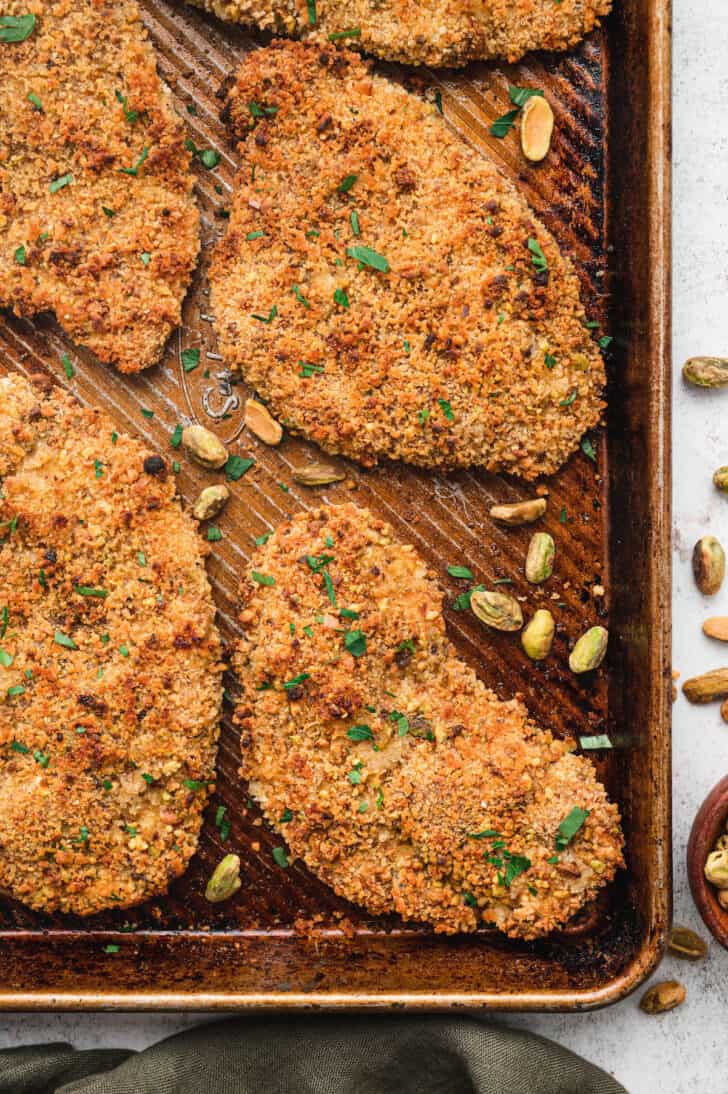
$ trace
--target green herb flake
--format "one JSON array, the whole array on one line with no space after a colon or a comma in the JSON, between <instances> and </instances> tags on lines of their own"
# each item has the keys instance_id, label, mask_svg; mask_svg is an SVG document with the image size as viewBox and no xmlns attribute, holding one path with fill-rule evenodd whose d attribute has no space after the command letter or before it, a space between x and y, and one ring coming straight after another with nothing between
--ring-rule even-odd
<instances>
[{"instance_id":1,"label":"green herb flake","mask_svg":"<svg viewBox=\"0 0 728 1094\"><path fill-rule=\"evenodd\" d=\"M579 745L584 750L612 749L613 745L609 736L605 734L600 735L584 736L579 736Z\"/></svg>"},{"instance_id":2,"label":"green herb flake","mask_svg":"<svg viewBox=\"0 0 728 1094\"><path fill-rule=\"evenodd\" d=\"M150 420L154 418L154 411L147 408L141 408L141 414L145 419Z\"/></svg>"},{"instance_id":3,"label":"green herb flake","mask_svg":"<svg viewBox=\"0 0 728 1094\"><path fill-rule=\"evenodd\" d=\"M388 260L375 251L368 247L363 245L354 245L346 249L346 254L350 257L355 259L363 265L385 273L389 272L390 268Z\"/></svg>"},{"instance_id":4,"label":"green herb flake","mask_svg":"<svg viewBox=\"0 0 728 1094\"><path fill-rule=\"evenodd\" d=\"M116 954L120 952L120 946L117 944L109 944L104 947L103 952L106 954L111 955Z\"/></svg>"},{"instance_id":5,"label":"green herb flake","mask_svg":"<svg viewBox=\"0 0 728 1094\"><path fill-rule=\"evenodd\" d=\"M374 739L374 735L370 727L365 724L359 724L349 728L346 735L348 739L357 742L365 741Z\"/></svg>"},{"instance_id":6,"label":"green herb flake","mask_svg":"<svg viewBox=\"0 0 728 1094\"><path fill-rule=\"evenodd\" d=\"M361 785L362 777L361 771L363 764L359 762L353 766L352 770L348 773L347 778L352 785Z\"/></svg>"},{"instance_id":7,"label":"green herb flake","mask_svg":"<svg viewBox=\"0 0 728 1094\"><path fill-rule=\"evenodd\" d=\"M121 168L120 172L131 176L136 177L140 168L146 160L149 154L149 148L145 146L138 160L132 167L126 168Z\"/></svg>"},{"instance_id":8,"label":"green herb flake","mask_svg":"<svg viewBox=\"0 0 728 1094\"><path fill-rule=\"evenodd\" d=\"M182 425L178 423L171 435L170 440L170 446L176 449L179 448L182 440L183 430Z\"/></svg>"},{"instance_id":9,"label":"green herb flake","mask_svg":"<svg viewBox=\"0 0 728 1094\"><path fill-rule=\"evenodd\" d=\"M341 182L336 189L340 193L349 193L357 181L359 175L353 174L348 174Z\"/></svg>"},{"instance_id":10,"label":"green herb flake","mask_svg":"<svg viewBox=\"0 0 728 1094\"><path fill-rule=\"evenodd\" d=\"M578 392L575 387L566 398L558 403L562 407L567 407L572 405L577 397Z\"/></svg>"},{"instance_id":11,"label":"green herb flake","mask_svg":"<svg viewBox=\"0 0 728 1094\"><path fill-rule=\"evenodd\" d=\"M440 90L436 90L434 94L434 102L437 109L440 115L443 115L442 96Z\"/></svg>"},{"instance_id":12,"label":"green herb flake","mask_svg":"<svg viewBox=\"0 0 728 1094\"><path fill-rule=\"evenodd\" d=\"M294 814L289 808L285 808L282 814L279 818L279 823L289 823L293 818Z\"/></svg>"},{"instance_id":13,"label":"green herb flake","mask_svg":"<svg viewBox=\"0 0 728 1094\"><path fill-rule=\"evenodd\" d=\"M549 370L553 369L557 365L557 361L556 357L548 353L544 354L544 364Z\"/></svg>"},{"instance_id":14,"label":"green herb flake","mask_svg":"<svg viewBox=\"0 0 728 1094\"><path fill-rule=\"evenodd\" d=\"M119 648L119 652L124 658L128 658L130 656L130 652L128 648L124 643Z\"/></svg>"},{"instance_id":15,"label":"green herb flake","mask_svg":"<svg viewBox=\"0 0 728 1094\"><path fill-rule=\"evenodd\" d=\"M484 586L480 584L474 586L469 590L458 595L453 602L452 607L454 611L464 611L469 609L471 596L474 591L484 591Z\"/></svg>"},{"instance_id":16,"label":"green herb flake","mask_svg":"<svg viewBox=\"0 0 728 1094\"><path fill-rule=\"evenodd\" d=\"M151 261L151 255L149 252L145 252L140 255L141 261L144 266L148 266Z\"/></svg>"},{"instance_id":17,"label":"green herb flake","mask_svg":"<svg viewBox=\"0 0 728 1094\"><path fill-rule=\"evenodd\" d=\"M272 849L272 856L276 864L280 867L284 869L289 866L289 862L284 846L279 846Z\"/></svg>"},{"instance_id":18,"label":"green herb flake","mask_svg":"<svg viewBox=\"0 0 728 1094\"><path fill-rule=\"evenodd\" d=\"M49 188L50 193L53 194L70 184L73 180L73 176L71 172L57 178L50 183Z\"/></svg>"},{"instance_id":19,"label":"green herb flake","mask_svg":"<svg viewBox=\"0 0 728 1094\"><path fill-rule=\"evenodd\" d=\"M252 231L247 233L245 237L246 241L253 241L265 237L265 232L261 230Z\"/></svg>"},{"instance_id":20,"label":"green herb flake","mask_svg":"<svg viewBox=\"0 0 728 1094\"><path fill-rule=\"evenodd\" d=\"M499 834L498 832L492 829L487 829L477 832L471 832L467 833L468 838L478 840L489 838L498 838Z\"/></svg>"},{"instance_id":21,"label":"green herb flake","mask_svg":"<svg viewBox=\"0 0 728 1094\"><path fill-rule=\"evenodd\" d=\"M73 590L79 595L86 597L104 599L109 595L108 590L99 587L87 586L82 586L76 585Z\"/></svg>"},{"instance_id":22,"label":"green herb flake","mask_svg":"<svg viewBox=\"0 0 728 1094\"><path fill-rule=\"evenodd\" d=\"M272 586L276 584L275 578L270 575L264 574L257 571L251 571L251 579L256 583L265 586Z\"/></svg>"},{"instance_id":23,"label":"green herb flake","mask_svg":"<svg viewBox=\"0 0 728 1094\"><path fill-rule=\"evenodd\" d=\"M261 546L265 545L273 533L269 531L260 536L256 537L254 541L257 546Z\"/></svg>"},{"instance_id":24,"label":"green herb flake","mask_svg":"<svg viewBox=\"0 0 728 1094\"><path fill-rule=\"evenodd\" d=\"M361 236L361 232L359 216L356 210L352 210L350 214L350 223L353 235L357 237Z\"/></svg>"},{"instance_id":25,"label":"green herb flake","mask_svg":"<svg viewBox=\"0 0 728 1094\"><path fill-rule=\"evenodd\" d=\"M0 43L16 43L25 41L32 33L36 24L36 17L33 13L19 16L0 16Z\"/></svg>"},{"instance_id":26,"label":"green herb flake","mask_svg":"<svg viewBox=\"0 0 728 1094\"><path fill-rule=\"evenodd\" d=\"M54 636L54 643L62 647L72 650L76 650L79 648L73 640L73 639L56 629Z\"/></svg>"},{"instance_id":27,"label":"green herb flake","mask_svg":"<svg viewBox=\"0 0 728 1094\"><path fill-rule=\"evenodd\" d=\"M474 908L478 906L477 901L474 895L470 892L466 891L467 892L463 892L463 903L470 907Z\"/></svg>"},{"instance_id":28,"label":"green herb flake","mask_svg":"<svg viewBox=\"0 0 728 1094\"><path fill-rule=\"evenodd\" d=\"M568 845L581 828L589 814L589 810L585 810L575 806L559 826L555 841L555 846L557 851L563 851Z\"/></svg>"},{"instance_id":29,"label":"green herb flake","mask_svg":"<svg viewBox=\"0 0 728 1094\"><path fill-rule=\"evenodd\" d=\"M107 218L112 219L116 215L114 210L106 206L102 206L102 210Z\"/></svg>"},{"instance_id":30,"label":"green herb flake","mask_svg":"<svg viewBox=\"0 0 728 1094\"><path fill-rule=\"evenodd\" d=\"M511 883L519 876L531 867L531 860L524 856L518 855L511 855L508 859L506 867L504 882L506 888L510 887Z\"/></svg>"},{"instance_id":31,"label":"green herb flake","mask_svg":"<svg viewBox=\"0 0 728 1094\"><path fill-rule=\"evenodd\" d=\"M447 570L448 574L453 577L471 580L473 579L473 575L469 568L461 565L448 565Z\"/></svg>"},{"instance_id":32,"label":"green herb flake","mask_svg":"<svg viewBox=\"0 0 728 1094\"><path fill-rule=\"evenodd\" d=\"M490 134L499 139L504 138L511 130L519 113L519 109L517 108L506 113L495 120L489 128Z\"/></svg>"},{"instance_id":33,"label":"green herb flake","mask_svg":"<svg viewBox=\"0 0 728 1094\"><path fill-rule=\"evenodd\" d=\"M276 305L273 305L270 310L268 316L263 316L252 312L251 317L262 323L267 324L271 323L274 318L278 315L278 310Z\"/></svg>"},{"instance_id":34,"label":"green herb flake","mask_svg":"<svg viewBox=\"0 0 728 1094\"><path fill-rule=\"evenodd\" d=\"M0 666L7 668L11 667L14 660L14 656L10 654L1 648L0 649Z\"/></svg>"},{"instance_id":35,"label":"green herb flake","mask_svg":"<svg viewBox=\"0 0 728 1094\"><path fill-rule=\"evenodd\" d=\"M548 263L539 242L534 238L530 237L527 241L528 248L531 253L533 265L538 272L542 272L548 270Z\"/></svg>"},{"instance_id":36,"label":"green herb flake","mask_svg":"<svg viewBox=\"0 0 728 1094\"><path fill-rule=\"evenodd\" d=\"M337 288L333 294L334 301L343 308L348 309L350 305L349 297L345 289Z\"/></svg>"},{"instance_id":37,"label":"green herb flake","mask_svg":"<svg viewBox=\"0 0 728 1094\"><path fill-rule=\"evenodd\" d=\"M15 250L14 255L15 262L20 265L26 265L27 255L26 248L23 244Z\"/></svg>"},{"instance_id":38,"label":"green herb flake","mask_svg":"<svg viewBox=\"0 0 728 1094\"><path fill-rule=\"evenodd\" d=\"M217 542L221 541L223 537L221 531L218 526L213 525L209 525L207 531L207 540L210 542Z\"/></svg>"},{"instance_id":39,"label":"green herb flake","mask_svg":"<svg viewBox=\"0 0 728 1094\"><path fill-rule=\"evenodd\" d=\"M331 33L328 36L328 40L333 42L349 38L357 38L361 36L361 27L355 27L337 32Z\"/></svg>"},{"instance_id":40,"label":"green herb flake","mask_svg":"<svg viewBox=\"0 0 728 1094\"><path fill-rule=\"evenodd\" d=\"M305 308L310 309L310 302L306 299L301 290L299 284L292 284L292 291L296 298Z\"/></svg>"},{"instance_id":41,"label":"green herb flake","mask_svg":"<svg viewBox=\"0 0 728 1094\"><path fill-rule=\"evenodd\" d=\"M599 338L598 343L600 349L605 350L607 349L613 340L613 336L605 335Z\"/></svg>"},{"instance_id":42,"label":"green herb flake","mask_svg":"<svg viewBox=\"0 0 728 1094\"><path fill-rule=\"evenodd\" d=\"M451 405L449 401L444 399L438 399L438 403L445 417L449 421L454 421L454 413L452 409Z\"/></svg>"},{"instance_id":43,"label":"green herb flake","mask_svg":"<svg viewBox=\"0 0 728 1094\"><path fill-rule=\"evenodd\" d=\"M588 437L584 437L581 442L581 449L585 456L594 462L596 462L597 455L594 443L592 439Z\"/></svg>"},{"instance_id":44,"label":"green herb flake","mask_svg":"<svg viewBox=\"0 0 728 1094\"><path fill-rule=\"evenodd\" d=\"M509 97L516 107L522 108L529 99L533 97L543 97L544 93L541 89L521 88L513 85L509 85Z\"/></svg>"},{"instance_id":45,"label":"green herb flake","mask_svg":"<svg viewBox=\"0 0 728 1094\"><path fill-rule=\"evenodd\" d=\"M204 167L211 171L218 166L221 160L221 154L212 148L199 151L199 158Z\"/></svg>"},{"instance_id":46,"label":"green herb flake","mask_svg":"<svg viewBox=\"0 0 728 1094\"><path fill-rule=\"evenodd\" d=\"M300 674L288 681L282 684L283 689L289 691L311 677L309 673L305 672Z\"/></svg>"},{"instance_id":47,"label":"green herb flake","mask_svg":"<svg viewBox=\"0 0 728 1094\"><path fill-rule=\"evenodd\" d=\"M316 0L307 0L307 10L308 26L315 26L317 22Z\"/></svg>"}]
</instances>

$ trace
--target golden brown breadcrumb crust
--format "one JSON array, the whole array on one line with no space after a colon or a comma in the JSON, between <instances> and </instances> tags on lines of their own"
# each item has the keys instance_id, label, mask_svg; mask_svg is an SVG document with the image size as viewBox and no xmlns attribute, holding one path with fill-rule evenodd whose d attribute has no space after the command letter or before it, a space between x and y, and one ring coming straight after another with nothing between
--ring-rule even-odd
<instances>
[{"instance_id":1,"label":"golden brown breadcrumb crust","mask_svg":"<svg viewBox=\"0 0 728 1094\"><path fill-rule=\"evenodd\" d=\"M256 26L276 33L294 36L305 35L324 43L331 34L347 44L386 59L421 65L461 66L472 60L498 58L515 61L531 50L564 50L574 46L611 11L612 0L458 0L448 3L438 0L274 0L264 5L244 0L190 0L223 19Z\"/></svg>"},{"instance_id":2,"label":"golden brown breadcrumb crust","mask_svg":"<svg viewBox=\"0 0 728 1094\"><path fill-rule=\"evenodd\" d=\"M532 478L556 471L600 417L604 369L600 351L587 328L575 273L548 232L494 164L471 150L445 126L435 107L370 71L356 54L280 41L250 54L241 66L227 106L232 129L240 136L240 165L228 235L216 249L211 272L212 298L222 353L271 404L290 429L368 466L385 456L428 467L479 466ZM359 260L362 253L381 268Z\"/></svg>"},{"instance_id":3,"label":"golden brown breadcrumb crust","mask_svg":"<svg viewBox=\"0 0 728 1094\"><path fill-rule=\"evenodd\" d=\"M24 316L50 310L72 338L124 372L135 372L156 362L172 329L176 326L199 249L198 216L183 128L172 108L169 93L157 74L155 57L133 0L10 0L2 6L4 15L37 14L36 28L24 43L0 43L0 304Z\"/></svg>"},{"instance_id":4,"label":"golden brown breadcrumb crust","mask_svg":"<svg viewBox=\"0 0 728 1094\"><path fill-rule=\"evenodd\" d=\"M398 543L388 525L350 504L300 515L280 528L254 558L243 585L243 629L234 661L244 690L236 713L242 732L242 770L271 824L280 831L291 851L340 894L376 913L396 911L406 919L429 921L438 931L457 932L492 924L514 937L535 938L564 924L611 879L623 860L618 808L609 802L590 761L569 751L570 745L533 725L520 701L500 702L457 657L446 637L438 585L412 546ZM575 809L589 812L583 824L563 848L556 843L560 825Z\"/></svg>"},{"instance_id":5,"label":"golden brown breadcrumb crust","mask_svg":"<svg viewBox=\"0 0 728 1094\"><path fill-rule=\"evenodd\" d=\"M39 910L88 914L108 908L130 906L166 891L170 881L182 873L196 848L203 809L212 789L222 690L220 645L201 543L193 521L181 509L164 462L137 439L114 432L111 420L57 392L47 398L20 377L0 378L0 657L0 890Z\"/></svg>"}]
</instances>

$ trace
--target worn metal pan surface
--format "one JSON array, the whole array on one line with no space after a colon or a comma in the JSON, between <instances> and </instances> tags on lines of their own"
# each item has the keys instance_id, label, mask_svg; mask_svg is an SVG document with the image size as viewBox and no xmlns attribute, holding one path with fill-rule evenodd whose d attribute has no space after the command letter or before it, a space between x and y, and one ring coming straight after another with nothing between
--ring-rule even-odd
<instances>
[{"instance_id":1,"label":"worn metal pan surface","mask_svg":"<svg viewBox=\"0 0 728 1094\"><path fill-rule=\"evenodd\" d=\"M168 896L134 911L81 920L40 916L8 901L0 905L0 1008L231 1008L252 1006L582 1008L613 1002L636 986L660 958L670 907L669 216L669 3L664 0L618 0L604 27L570 56L533 56L518 66L476 65L459 74L424 72L425 81L441 91L445 117L471 143L499 160L580 267L590 314L613 339L609 352L609 408L604 429L595 437L596 463L581 452L551 482L546 528L555 536L559 562L556 655L542 665L528 664L512 636L484 633L475 619L447 610L449 632L462 654L503 698L519 691L536 719L564 735L610 733L615 748L595 755L601 775L624 812L628 868L595 905L566 931L534 944L515 943L491 931L448 939L421 928L377 920L338 899L299 864L282 871L270 855L279 840L266 830L237 776L238 746L228 703L219 759L219 783L195 861ZM347 464L347 482L313 490L294 485L291 470L316 454L312 446L289 437L279 449L265 448L242 428L243 386L230 387L215 348L205 275L209 246L185 308L183 329L172 338L162 365L128 380L71 346L51 320L32 323L0 316L0 371L49 372L83 401L105 408L121 429L136 431L166 453L175 423L194 417L214 427L234 451L255 456L258 466L237 484L210 565L224 638L236 636L236 584L255 537L297 511L326 500L354 499L393 523L442 576L451 604L456 583L446 575L447 563L464 562L485 582L508 577L528 597L521 569L529 531L497 528L487 516L492 503L528 496L522 484L476 472L432 475L394 464L369 472ZM219 148L223 161L213 173L200 168L198 188L207 245L224 231L235 162L219 119L218 87L254 42L253 37L172 0L142 0L145 20L159 53L160 66L197 146ZM508 109L507 83L544 88L556 112L554 150L542 166L527 166L514 133L502 141L490 136L487 124ZM611 637L607 667L588 685L565 669L568 642L588 625L608 615ZM235 901L211 907L203 898L205 881L225 850L241 855L244 884ZM209 477L183 461L178 488L189 502ZM179 354L187 346L201 347L204 366L185 376ZM233 830L223 846L214 819L218 805L226 805ZM68 351L77 370L68 382L59 359ZM593 586L604 585L606 598L594 597Z\"/></svg>"}]
</instances>

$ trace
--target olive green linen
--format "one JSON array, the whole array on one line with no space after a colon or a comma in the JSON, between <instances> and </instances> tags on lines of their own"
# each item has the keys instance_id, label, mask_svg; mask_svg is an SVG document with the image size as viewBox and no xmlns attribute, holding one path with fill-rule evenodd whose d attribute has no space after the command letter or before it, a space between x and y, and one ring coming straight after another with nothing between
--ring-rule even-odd
<instances>
[{"instance_id":1,"label":"olive green linen","mask_svg":"<svg viewBox=\"0 0 728 1094\"><path fill-rule=\"evenodd\" d=\"M78 1051L62 1043L0 1051L0 1094L626 1094L624 1088L604 1072L556 1044L525 1032L485 1024L472 1017L384 1015L362 1016L340 1015L255 1017L212 1023L178 1034L138 1053L121 1050Z\"/></svg>"}]
</instances>

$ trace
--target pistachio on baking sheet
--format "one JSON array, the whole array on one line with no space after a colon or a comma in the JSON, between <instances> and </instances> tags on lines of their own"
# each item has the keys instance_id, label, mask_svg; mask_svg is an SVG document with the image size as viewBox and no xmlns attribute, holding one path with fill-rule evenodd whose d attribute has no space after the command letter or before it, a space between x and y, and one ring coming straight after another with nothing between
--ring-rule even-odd
<instances>
[{"instance_id":1,"label":"pistachio on baking sheet","mask_svg":"<svg viewBox=\"0 0 728 1094\"><path fill-rule=\"evenodd\" d=\"M640 1008L646 1013L652 1015L668 1012L684 1002L686 995L686 990L680 982L675 980L667 980L654 985L644 994L640 1002Z\"/></svg>"},{"instance_id":2,"label":"pistachio on baking sheet","mask_svg":"<svg viewBox=\"0 0 728 1094\"><path fill-rule=\"evenodd\" d=\"M688 360L683 367L683 376L686 381L696 386L711 388L717 388L728 386L728 359L713 357L695 357Z\"/></svg>"},{"instance_id":3,"label":"pistachio on baking sheet","mask_svg":"<svg viewBox=\"0 0 728 1094\"><path fill-rule=\"evenodd\" d=\"M525 565L525 575L530 584L539 584L544 582L552 575L555 550L554 540L548 533L540 532L533 535L529 544Z\"/></svg>"},{"instance_id":4,"label":"pistachio on baking sheet","mask_svg":"<svg viewBox=\"0 0 728 1094\"><path fill-rule=\"evenodd\" d=\"M725 574L726 563L724 550L715 536L703 536L695 545L692 558L693 572L697 586L704 595L715 595L721 587Z\"/></svg>"},{"instance_id":5,"label":"pistachio on baking sheet","mask_svg":"<svg viewBox=\"0 0 728 1094\"><path fill-rule=\"evenodd\" d=\"M594 626L584 633L577 641L569 657L569 666L572 672L579 674L592 671L600 666L605 657L608 641L608 632L604 627Z\"/></svg>"},{"instance_id":6,"label":"pistachio on baking sheet","mask_svg":"<svg viewBox=\"0 0 728 1094\"><path fill-rule=\"evenodd\" d=\"M308 486L327 485L346 479L346 474L339 469L332 465L317 462L294 470L292 476L297 483Z\"/></svg>"},{"instance_id":7,"label":"pistachio on baking sheet","mask_svg":"<svg viewBox=\"0 0 728 1094\"><path fill-rule=\"evenodd\" d=\"M547 506L546 498L540 497L521 502L493 506L490 510L490 515L493 519L510 526L517 526L532 523L539 519L545 513Z\"/></svg>"},{"instance_id":8,"label":"pistachio on baking sheet","mask_svg":"<svg viewBox=\"0 0 728 1094\"><path fill-rule=\"evenodd\" d=\"M706 636L722 641L728 642L728 616L722 617L711 617L703 622L702 628L703 632Z\"/></svg>"},{"instance_id":9,"label":"pistachio on baking sheet","mask_svg":"<svg viewBox=\"0 0 728 1094\"><path fill-rule=\"evenodd\" d=\"M554 117L552 108L544 96L532 96L526 103L523 109L520 133L521 147L526 158L532 162L540 162L545 158L550 148L554 124Z\"/></svg>"},{"instance_id":10,"label":"pistachio on baking sheet","mask_svg":"<svg viewBox=\"0 0 728 1094\"><path fill-rule=\"evenodd\" d=\"M283 436L283 429L278 421L274 419L263 403L248 397L245 404L245 426L266 444L273 446L279 444Z\"/></svg>"},{"instance_id":11,"label":"pistachio on baking sheet","mask_svg":"<svg viewBox=\"0 0 728 1094\"><path fill-rule=\"evenodd\" d=\"M195 462L208 469L219 469L227 462L228 454L226 448L216 435L201 425L195 423L185 428L182 433L182 442L189 455Z\"/></svg>"},{"instance_id":12,"label":"pistachio on baking sheet","mask_svg":"<svg viewBox=\"0 0 728 1094\"><path fill-rule=\"evenodd\" d=\"M202 490L193 507L192 513L197 520L202 521L211 519L220 514L230 497L230 492L227 486L221 483L209 486Z\"/></svg>"},{"instance_id":13,"label":"pistachio on baking sheet","mask_svg":"<svg viewBox=\"0 0 728 1094\"><path fill-rule=\"evenodd\" d=\"M538 661L545 659L551 651L555 629L554 619L550 611L543 609L538 609L522 633L521 638L522 647L527 655L531 660Z\"/></svg>"},{"instance_id":14,"label":"pistachio on baking sheet","mask_svg":"<svg viewBox=\"0 0 728 1094\"><path fill-rule=\"evenodd\" d=\"M702 938L689 928L678 925L674 925L670 934L668 945L668 950L674 956L686 960L694 961L704 958L709 950L707 944Z\"/></svg>"},{"instance_id":15,"label":"pistachio on baking sheet","mask_svg":"<svg viewBox=\"0 0 728 1094\"><path fill-rule=\"evenodd\" d=\"M706 880L720 889L728 889L728 850L724 849L711 851L707 858L704 869L704 873Z\"/></svg>"},{"instance_id":16,"label":"pistachio on baking sheet","mask_svg":"<svg viewBox=\"0 0 728 1094\"><path fill-rule=\"evenodd\" d=\"M713 482L717 489L723 492L728 492L728 466L722 466L715 471L713 475Z\"/></svg>"},{"instance_id":17,"label":"pistachio on baking sheet","mask_svg":"<svg viewBox=\"0 0 728 1094\"><path fill-rule=\"evenodd\" d=\"M240 857L233 854L228 854L219 863L208 882L205 893L205 898L212 903L220 902L230 898L241 886L239 873L240 867Z\"/></svg>"},{"instance_id":18,"label":"pistachio on baking sheet","mask_svg":"<svg viewBox=\"0 0 728 1094\"><path fill-rule=\"evenodd\" d=\"M711 702L728 697L728 668L719 668L689 679L683 683L682 690L688 700L693 703L702 704Z\"/></svg>"},{"instance_id":19,"label":"pistachio on baking sheet","mask_svg":"<svg viewBox=\"0 0 728 1094\"><path fill-rule=\"evenodd\" d=\"M472 611L481 622L497 630L510 632L520 630L523 624L523 616L521 607L517 600L505 593L483 590L474 590L470 597L470 606Z\"/></svg>"}]
</instances>

